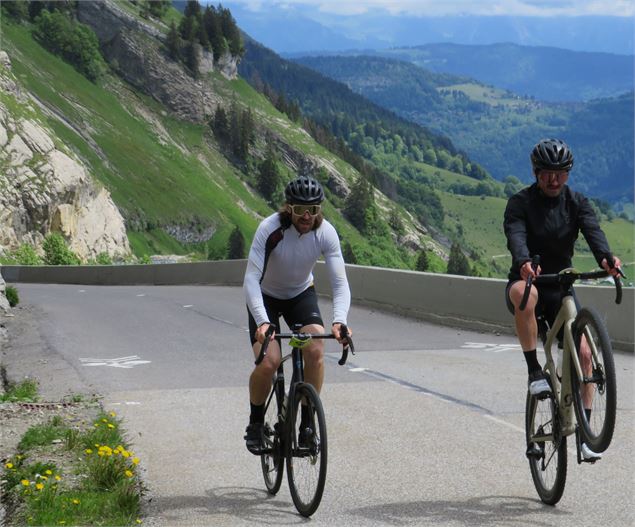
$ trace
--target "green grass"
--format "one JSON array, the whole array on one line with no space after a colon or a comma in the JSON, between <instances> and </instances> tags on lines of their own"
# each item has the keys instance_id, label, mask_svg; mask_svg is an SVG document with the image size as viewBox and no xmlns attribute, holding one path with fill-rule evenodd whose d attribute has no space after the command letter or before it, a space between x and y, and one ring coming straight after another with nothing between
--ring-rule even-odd
<instances>
[{"instance_id":1,"label":"green grass","mask_svg":"<svg viewBox=\"0 0 635 527\"><path fill-rule=\"evenodd\" d=\"M6 392L0 395L0 402L34 402L38 400L38 382L32 379L26 379L18 383L10 384Z\"/></svg>"},{"instance_id":2,"label":"green grass","mask_svg":"<svg viewBox=\"0 0 635 527\"><path fill-rule=\"evenodd\" d=\"M16 525L35 525L48 526L71 525L134 525L139 523L140 501L140 485L137 474L138 459L126 446L119 423L114 414L101 413L93 422L79 429L68 423L58 416L46 424L33 427L26 432L18 446L19 452L4 462L2 477L7 498L12 510L16 511ZM56 439L64 439L63 449L69 453L65 456L59 446L51 442Z\"/></svg>"}]
</instances>

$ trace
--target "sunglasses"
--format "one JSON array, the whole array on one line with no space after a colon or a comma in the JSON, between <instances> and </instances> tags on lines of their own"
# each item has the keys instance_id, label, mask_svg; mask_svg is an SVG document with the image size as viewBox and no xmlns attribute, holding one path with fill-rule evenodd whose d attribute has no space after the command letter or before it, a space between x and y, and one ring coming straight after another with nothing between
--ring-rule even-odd
<instances>
[{"instance_id":1,"label":"sunglasses","mask_svg":"<svg viewBox=\"0 0 635 527\"><path fill-rule=\"evenodd\" d=\"M321 209L321 205L312 205L297 204L293 205L289 205L290 208L293 214L299 216L304 216L307 211L310 216L314 216L318 215Z\"/></svg>"},{"instance_id":2,"label":"sunglasses","mask_svg":"<svg viewBox=\"0 0 635 527\"><path fill-rule=\"evenodd\" d=\"M565 179L568 175L568 171L551 171L543 170L538 173L539 178L545 181L549 181L552 179L561 180Z\"/></svg>"}]
</instances>

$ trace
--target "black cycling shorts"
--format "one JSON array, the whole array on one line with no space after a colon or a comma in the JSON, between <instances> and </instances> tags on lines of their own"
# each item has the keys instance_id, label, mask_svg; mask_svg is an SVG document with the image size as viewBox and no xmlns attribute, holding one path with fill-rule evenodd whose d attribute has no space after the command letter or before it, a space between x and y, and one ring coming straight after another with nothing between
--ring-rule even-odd
<instances>
[{"instance_id":1,"label":"black cycling shorts","mask_svg":"<svg viewBox=\"0 0 635 527\"><path fill-rule=\"evenodd\" d=\"M269 322L275 325L279 333L280 330L280 316L282 315L287 325L292 329L296 326L302 327L311 324L324 325L318 305L318 300L314 286L311 286L295 297L290 299L279 299L263 294L264 305L268 315ZM256 342L255 335L257 327L255 320L248 309L249 321L249 332L252 345Z\"/></svg>"},{"instance_id":2,"label":"black cycling shorts","mask_svg":"<svg viewBox=\"0 0 635 527\"><path fill-rule=\"evenodd\" d=\"M538 292L538 300L535 311L535 315L537 320L543 319L547 322L549 327L552 327L561 305L561 293L559 285L536 285ZM515 309L509 297L510 286L518 280L512 279L509 280L505 290L505 298L507 307L511 314L514 314ZM573 289L573 298L577 309L580 310L580 305ZM562 341L562 328L558 335L558 340Z\"/></svg>"}]
</instances>

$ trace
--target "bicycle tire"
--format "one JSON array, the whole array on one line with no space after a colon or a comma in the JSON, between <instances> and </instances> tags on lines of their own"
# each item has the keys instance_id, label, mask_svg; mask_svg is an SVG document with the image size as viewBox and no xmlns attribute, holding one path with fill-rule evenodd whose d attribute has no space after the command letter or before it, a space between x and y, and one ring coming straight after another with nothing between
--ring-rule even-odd
<instances>
[{"instance_id":1,"label":"bicycle tire","mask_svg":"<svg viewBox=\"0 0 635 527\"><path fill-rule=\"evenodd\" d=\"M535 488L541 500L545 503L551 505L558 503L563 494L566 482L567 462L566 438L560 432L558 413L555 401L551 396L540 400L528 392L526 404L526 438L528 448L533 442L543 453L539 456L528 456L530 469Z\"/></svg>"},{"instance_id":2,"label":"bicycle tire","mask_svg":"<svg viewBox=\"0 0 635 527\"><path fill-rule=\"evenodd\" d=\"M272 392L265 409L264 436L264 442L268 452L261 455L261 466L266 487L269 494L275 495L280 490L284 472L284 446L282 441L283 419L284 381L280 382L274 376L274 382L272 388Z\"/></svg>"},{"instance_id":3,"label":"bicycle tire","mask_svg":"<svg viewBox=\"0 0 635 527\"><path fill-rule=\"evenodd\" d=\"M586 416L582 390L575 368L572 362L572 387L575 412L583 440L593 451L599 453L605 451L611 443L615 426L617 393L615 368L611 344L606 328L599 314L592 308L582 308L577 315L573 327L573 334L576 352L580 361L580 348L581 336L589 332L597 350L597 358L592 356L593 366L593 373L590 379L584 382L585 385L593 385L594 389L590 421Z\"/></svg>"},{"instance_id":4,"label":"bicycle tire","mask_svg":"<svg viewBox=\"0 0 635 527\"><path fill-rule=\"evenodd\" d=\"M291 494L295 507L302 516L309 517L316 511L322 498L326 480L327 458L327 444L326 423L323 407L318 394L312 385L305 383L299 383L295 388L288 431L287 444L287 476ZM312 416L312 427L313 433L308 442L309 446L305 447L299 445L299 430L301 418L301 402L304 398Z\"/></svg>"}]
</instances>

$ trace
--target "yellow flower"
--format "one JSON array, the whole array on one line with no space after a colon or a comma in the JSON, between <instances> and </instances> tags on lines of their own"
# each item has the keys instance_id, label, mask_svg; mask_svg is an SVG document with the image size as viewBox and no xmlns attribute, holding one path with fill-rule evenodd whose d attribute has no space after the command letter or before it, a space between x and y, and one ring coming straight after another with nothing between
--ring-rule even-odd
<instances>
[{"instance_id":1,"label":"yellow flower","mask_svg":"<svg viewBox=\"0 0 635 527\"><path fill-rule=\"evenodd\" d=\"M95 447L98 448L100 447L100 444L96 444L98 443L94 444Z\"/></svg>"},{"instance_id":2,"label":"yellow flower","mask_svg":"<svg viewBox=\"0 0 635 527\"><path fill-rule=\"evenodd\" d=\"M61 481L62 479L59 475L55 475L55 479L58 481Z\"/></svg>"},{"instance_id":3,"label":"yellow flower","mask_svg":"<svg viewBox=\"0 0 635 527\"><path fill-rule=\"evenodd\" d=\"M59 523L57 524L63 525L67 522L65 520L61 520L57 522Z\"/></svg>"},{"instance_id":4,"label":"yellow flower","mask_svg":"<svg viewBox=\"0 0 635 527\"><path fill-rule=\"evenodd\" d=\"M78 505L80 502L80 500L78 499L73 499L72 502L73 504Z\"/></svg>"},{"instance_id":5,"label":"yellow flower","mask_svg":"<svg viewBox=\"0 0 635 527\"><path fill-rule=\"evenodd\" d=\"M94 426L95 428L96 426L96 428L100 426L99 423L95 423Z\"/></svg>"},{"instance_id":6,"label":"yellow flower","mask_svg":"<svg viewBox=\"0 0 635 527\"><path fill-rule=\"evenodd\" d=\"M105 456L105 452L100 450L98 453L99 456L101 457Z\"/></svg>"},{"instance_id":7,"label":"yellow flower","mask_svg":"<svg viewBox=\"0 0 635 527\"><path fill-rule=\"evenodd\" d=\"M139 458L135 457L132 459L132 463L135 465L136 465L140 462Z\"/></svg>"},{"instance_id":8,"label":"yellow flower","mask_svg":"<svg viewBox=\"0 0 635 527\"><path fill-rule=\"evenodd\" d=\"M12 469L14 466L13 464L9 462L10 463L6 463L5 467L8 469Z\"/></svg>"},{"instance_id":9,"label":"yellow flower","mask_svg":"<svg viewBox=\"0 0 635 527\"><path fill-rule=\"evenodd\" d=\"M142 520L137 518L136 521L137 524L141 524L142 522Z\"/></svg>"},{"instance_id":10,"label":"yellow flower","mask_svg":"<svg viewBox=\"0 0 635 527\"><path fill-rule=\"evenodd\" d=\"M108 420L104 418L103 417L101 421L104 423L108 423Z\"/></svg>"},{"instance_id":11,"label":"yellow flower","mask_svg":"<svg viewBox=\"0 0 635 527\"><path fill-rule=\"evenodd\" d=\"M88 455L92 454L93 450L92 452L92 449L87 449L86 448L85 453Z\"/></svg>"},{"instance_id":12,"label":"yellow flower","mask_svg":"<svg viewBox=\"0 0 635 527\"><path fill-rule=\"evenodd\" d=\"M16 459L20 460L23 459L24 456L19 454L17 456L16 454Z\"/></svg>"},{"instance_id":13,"label":"yellow flower","mask_svg":"<svg viewBox=\"0 0 635 527\"><path fill-rule=\"evenodd\" d=\"M30 485L30 481L26 479L22 479L24 480L21 480L21 484L26 487L28 487Z\"/></svg>"},{"instance_id":14,"label":"yellow flower","mask_svg":"<svg viewBox=\"0 0 635 527\"><path fill-rule=\"evenodd\" d=\"M42 490L44 488L44 484L41 483L37 483L35 486L37 490Z\"/></svg>"},{"instance_id":15,"label":"yellow flower","mask_svg":"<svg viewBox=\"0 0 635 527\"><path fill-rule=\"evenodd\" d=\"M45 473L47 475L52 475L53 473L50 469L48 470L46 470Z\"/></svg>"},{"instance_id":16,"label":"yellow flower","mask_svg":"<svg viewBox=\"0 0 635 527\"><path fill-rule=\"evenodd\" d=\"M108 414L112 417L115 417L116 415L117 414L113 411L112 411Z\"/></svg>"},{"instance_id":17,"label":"yellow flower","mask_svg":"<svg viewBox=\"0 0 635 527\"><path fill-rule=\"evenodd\" d=\"M40 478L46 481L47 479L48 481L48 477L46 476L40 476Z\"/></svg>"},{"instance_id":18,"label":"yellow flower","mask_svg":"<svg viewBox=\"0 0 635 527\"><path fill-rule=\"evenodd\" d=\"M126 470L125 473L126 476L130 478L133 477L134 473L129 470Z\"/></svg>"},{"instance_id":19,"label":"yellow flower","mask_svg":"<svg viewBox=\"0 0 635 527\"><path fill-rule=\"evenodd\" d=\"M113 429L116 427L112 424L108 423L108 428Z\"/></svg>"}]
</instances>

